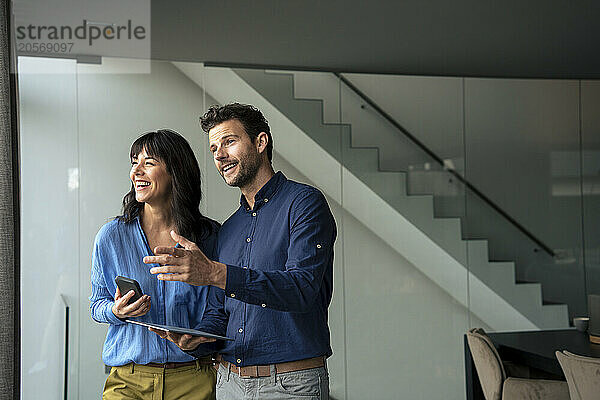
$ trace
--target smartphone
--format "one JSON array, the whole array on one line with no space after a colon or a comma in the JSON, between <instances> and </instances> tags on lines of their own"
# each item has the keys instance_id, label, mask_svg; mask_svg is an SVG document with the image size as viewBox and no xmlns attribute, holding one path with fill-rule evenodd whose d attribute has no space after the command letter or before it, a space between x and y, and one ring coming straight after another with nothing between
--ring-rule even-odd
<instances>
[{"instance_id":1,"label":"smartphone","mask_svg":"<svg viewBox=\"0 0 600 400\"><path fill-rule=\"evenodd\" d=\"M133 289L134 293L133 297L130 299L128 305L136 301L142 297L143 293L139 284L136 280L129 278L121 276L117 276L115 279L115 283L116 283L119 289L122 296L123 296Z\"/></svg>"}]
</instances>

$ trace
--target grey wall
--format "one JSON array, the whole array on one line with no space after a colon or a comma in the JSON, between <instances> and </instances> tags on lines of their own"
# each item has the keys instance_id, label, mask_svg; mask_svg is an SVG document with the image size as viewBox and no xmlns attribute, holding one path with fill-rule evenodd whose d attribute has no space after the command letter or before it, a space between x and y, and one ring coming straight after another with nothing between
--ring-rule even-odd
<instances>
[{"instance_id":1,"label":"grey wall","mask_svg":"<svg viewBox=\"0 0 600 400\"><path fill-rule=\"evenodd\" d=\"M333 0L323 1L307 0L215 1L153 0L151 4L152 22L152 57L165 60L205 61L319 68L360 72L437 75L471 76L600 78L600 54L597 50L600 26L597 22L600 15L600 3L592 0L579 1L549 0L486 2L474 0L442 1L383 1Z\"/></svg>"},{"instance_id":2,"label":"grey wall","mask_svg":"<svg viewBox=\"0 0 600 400\"><path fill-rule=\"evenodd\" d=\"M582 255L582 232L580 179L579 82L571 80L513 80L467 79L465 83L465 114L466 178L516 220L559 255L553 259L545 256L544 252L534 252L535 244L522 237L516 229L494 213L480 200L473 196L467 196L467 212L466 235L476 236L485 232L492 241L490 256L494 259L506 259L512 256L518 260L517 280L543 283L544 300L568 304L571 316L586 315L585 276Z\"/></svg>"}]
</instances>

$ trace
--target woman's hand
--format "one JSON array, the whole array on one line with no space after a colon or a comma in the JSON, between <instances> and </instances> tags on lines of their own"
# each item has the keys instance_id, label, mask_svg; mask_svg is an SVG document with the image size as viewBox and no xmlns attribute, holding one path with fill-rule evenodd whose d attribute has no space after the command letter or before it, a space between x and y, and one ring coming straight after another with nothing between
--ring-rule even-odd
<instances>
[{"instance_id":1,"label":"woman's hand","mask_svg":"<svg viewBox=\"0 0 600 400\"><path fill-rule=\"evenodd\" d=\"M144 295L132 304L128 304L129 301L135 293L132 289L122 297L118 286L115 293L115 301L112 307L112 312L117 318L124 319L130 317L138 317L146 314L150 309L151 303L150 296Z\"/></svg>"}]
</instances>

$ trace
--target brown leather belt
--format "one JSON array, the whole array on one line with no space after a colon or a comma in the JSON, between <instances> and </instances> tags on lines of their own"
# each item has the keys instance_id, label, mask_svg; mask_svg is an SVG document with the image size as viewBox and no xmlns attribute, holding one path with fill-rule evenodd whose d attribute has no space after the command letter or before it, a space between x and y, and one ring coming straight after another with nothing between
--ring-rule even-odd
<instances>
[{"instance_id":1,"label":"brown leather belt","mask_svg":"<svg viewBox=\"0 0 600 400\"><path fill-rule=\"evenodd\" d=\"M262 377L267 377L271 375L271 365L265 365L251 366L239 367L234 364L224 360L219 357L218 360L224 367L230 371L235 373L241 377L253 378ZM289 362L274 364L277 373L281 373L299 371L314 368L323 367L325 364L325 360L323 356Z\"/></svg>"},{"instance_id":2,"label":"brown leather belt","mask_svg":"<svg viewBox=\"0 0 600 400\"><path fill-rule=\"evenodd\" d=\"M211 359L210 361L202 359L200 359L196 361L182 362L175 362L160 364L162 363L152 363L144 364L144 366L160 368L166 369L170 369L188 366L195 366L197 361L198 361L199 365L213 365L213 361Z\"/></svg>"}]
</instances>

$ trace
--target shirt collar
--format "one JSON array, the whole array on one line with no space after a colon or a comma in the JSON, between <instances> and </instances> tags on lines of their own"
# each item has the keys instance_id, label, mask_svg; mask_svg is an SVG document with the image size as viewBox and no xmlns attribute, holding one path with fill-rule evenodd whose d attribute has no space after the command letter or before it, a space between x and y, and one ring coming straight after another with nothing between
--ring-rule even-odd
<instances>
[{"instance_id":1,"label":"shirt collar","mask_svg":"<svg viewBox=\"0 0 600 400\"><path fill-rule=\"evenodd\" d=\"M271 200L271 199L276 193L279 188L287 179L284 174L280 170L277 173L273 175L267 183L263 185L261 189L256 193L254 200L254 209L256 210L264 204ZM240 203L243 208L248 211L250 210L249 205L246 200L243 194L242 194L240 199Z\"/></svg>"}]
</instances>

